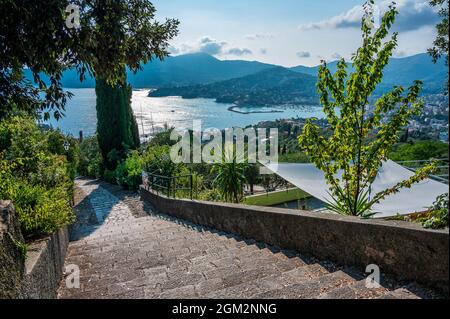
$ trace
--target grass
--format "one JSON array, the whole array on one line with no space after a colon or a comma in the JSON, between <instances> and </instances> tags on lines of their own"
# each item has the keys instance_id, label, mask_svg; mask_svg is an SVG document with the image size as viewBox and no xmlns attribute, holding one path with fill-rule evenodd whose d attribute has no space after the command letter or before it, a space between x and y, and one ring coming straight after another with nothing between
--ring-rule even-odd
<instances>
[{"instance_id":1,"label":"grass","mask_svg":"<svg viewBox=\"0 0 450 319\"><path fill-rule=\"evenodd\" d=\"M310 197L310 195L303 191L297 188L290 188L290 189L261 194L249 196L246 197L243 203L247 205L264 206L270 206L280 204Z\"/></svg>"}]
</instances>

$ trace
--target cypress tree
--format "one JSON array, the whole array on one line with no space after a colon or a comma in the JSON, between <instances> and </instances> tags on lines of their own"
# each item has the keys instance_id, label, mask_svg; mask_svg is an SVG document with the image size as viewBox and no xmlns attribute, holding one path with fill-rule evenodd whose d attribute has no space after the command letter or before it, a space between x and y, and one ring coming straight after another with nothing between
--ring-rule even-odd
<instances>
[{"instance_id":1,"label":"cypress tree","mask_svg":"<svg viewBox=\"0 0 450 319\"><path fill-rule=\"evenodd\" d=\"M97 101L96 105L97 113L97 132L99 145L102 155L105 167L110 170L114 170L118 162L126 156L126 152L130 149L136 149L139 145L139 136L138 129L131 105L132 88L127 84L120 84L110 85L103 79L96 79L96 91Z\"/></svg>"}]
</instances>

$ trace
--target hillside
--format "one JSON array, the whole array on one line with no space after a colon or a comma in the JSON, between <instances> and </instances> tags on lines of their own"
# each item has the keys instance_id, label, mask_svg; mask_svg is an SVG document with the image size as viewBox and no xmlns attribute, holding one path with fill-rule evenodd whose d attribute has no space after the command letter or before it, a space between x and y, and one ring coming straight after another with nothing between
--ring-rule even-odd
<instances>
[{"instance_id":1,"label":"hillside","mask_svg":"<svg viewBox=\"0 0 450 319\"><path fill-rule=\"evenodd\" d=\"M204 84L236 78L256 73L275 66L254 61L253 62L237 60L223 61L205 53L194 53L173 57L169 57L162 61L156 59L142 67L144 68L136 74L130 71L127 72L128 82L135 88L151 88L167 86L182 86L189 85ZM95 80L89 77L81 83L75 70L70 70L63 73L62 83L65 88L91 88L95 87ZM29 70L25 70L25 75L28 79L32 79Z\"/></svg>"},{"instance_id":2,"label":"hillside","mask_svg":"<svg viewBox=\"0 0 450 319\"><path fill-rule=\"evenodd\" d=\"M188 86L167 88L161 88L150 93L152 97L175 96L180 96L184 98L214 98L218 102L249 106L260 106L303 103L308 102L315 102L317 98L315 85L317 78L307 74L298 73L281 67L274 67L254 74L239 78L203 85Z\"/></svg>"},{"instance_id":3,"label":"hillside","mask_svg":"<svg viewBox=\"0 0 450 319\"><path fill-rule=\"evenodd\" d=\"M163 61L155 60L143 66L143 69L136 74L128 71L128 81L135 88L160 88L192 86L208 84L230 80L260 73L262 71L277 67L270 64L237 60L220 60L205 53L196 53L167 58ZM423 94L441 93L447 74L446 67L442 58L437 64L433 64L428 54L424 53L404 58L392 58L385 70L383 82L375 93L380 94L389 90L395 85L409 86L415 78L424 82ZM70 70L63 74L62 83L65 88L95 88L95 81L90 77L81 83L75 70ZM298 66L288 69L297 73L317 76L318 66L312 67ZM337 61L327 64L333 73L336 69ZM223 92L214 94L214 96L223 95L227 92L235 96L238 92L232 92L228 89ZM30 70L25 70L25 75L31 80ZM259 75L256 80L261 80ZM227 87L231 87L228 82Z\"/></svg>"},{"instance_id":4,"label":"hillside","mask_svg":"<svg viewBox=\"0 0 450 319\"><path fill-rule=\"evenodd\" d=\"M412 84L412 80L420 80L424 82L423 93L428 94L438 93L441 92L447 75L445 63L443 58L438 61L435 65L428 54L425 53L403 58L391 58L389 63L384 70L384 75L382 84L378 88L376 93L380 94L385 92L390 89L395 85L402 85L406 87ZM290 70L301 73L317 76L319 66L312 67L298 66L296 67L290 68ZM337 70L337 61L332 62L328 63L328 66L333 73ZM351 70L351 66L349 62L349 70Z\"/></svg>"}]
</instances>

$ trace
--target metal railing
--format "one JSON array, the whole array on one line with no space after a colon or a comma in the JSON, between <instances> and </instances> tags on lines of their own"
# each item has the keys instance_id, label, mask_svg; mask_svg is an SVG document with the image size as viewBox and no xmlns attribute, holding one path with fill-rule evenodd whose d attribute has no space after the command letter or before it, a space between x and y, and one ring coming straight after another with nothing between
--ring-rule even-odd
<instances>
[{"instance_id":1,"label":"metal railing","mask_svg":"<svg viewBox=\"0 0 450 319\"><path fill-rule=\"evenodd\" d=\"M449 184L449 158L440 158L442 159L419 160L400 161L396 162L409 170L414 172L416 171L433 160L437 162L437 172L431 175L430 174L430 178L443 183Z\"/></svg>"},{"instance_id":2,"label":"metal railing","mask_svg":"<svg viewBox=\"0 0 450 319\"><path fill-rule=\"evenodd\" d=\"M194 179L192 174L176 176L166 176L153 173L155 172L149 173L144 171L142 174L143 182L144 187L148 190L152 190L158 194L163 194L168 197L177 198L177 194L184 193L188 193L190 198L193 199Z\"/></svg>"}]
</instances>

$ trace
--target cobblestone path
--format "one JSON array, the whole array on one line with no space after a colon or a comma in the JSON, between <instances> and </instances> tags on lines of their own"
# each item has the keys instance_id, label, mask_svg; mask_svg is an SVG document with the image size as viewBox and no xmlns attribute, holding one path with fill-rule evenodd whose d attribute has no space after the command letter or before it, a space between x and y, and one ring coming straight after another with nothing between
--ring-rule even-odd
<instances>
[{"instance_id":1,"label":"cobblestone path","mask_svg":"<svg viewBox=\"0 0 450 319\"><path fill-rule=\"evenodd\" d=\"M77 179L76 202L75 211L78 218L71 231L71 240L65 265L77 265L80 270L80 288L67 289L66 278L62 280L58 294L59 298L425 298L434 297L428 292L413 285L403 286L386 281L381 288L367 290L363 274L325 261L321 261L233 235L200 226L155 212L149 205L141 202L137 194L121 190L119 187L86 179Z\"/></svg>"}]
</instances>

